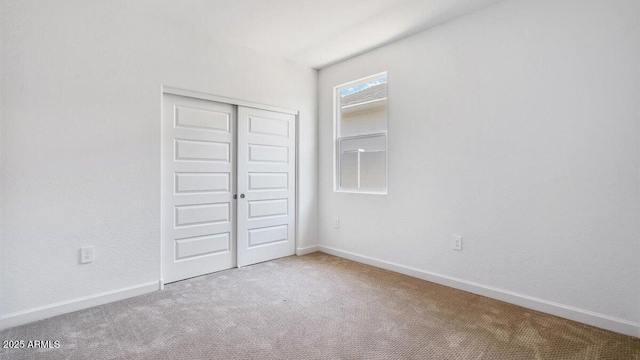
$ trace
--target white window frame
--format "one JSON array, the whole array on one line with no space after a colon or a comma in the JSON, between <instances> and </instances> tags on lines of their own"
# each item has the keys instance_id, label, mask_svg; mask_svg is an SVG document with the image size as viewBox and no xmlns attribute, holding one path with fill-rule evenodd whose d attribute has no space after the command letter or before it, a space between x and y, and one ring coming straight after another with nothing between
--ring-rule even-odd
<instances>
[{"instance_id":1,"label":"white window frame","mask_svg":"<svg viewBox=\"0 0 640 360\"><path fill-rule=\"evenodd\" d=\"M333 108L334 112L333 119L333 139L334 143L333 150L333 163L334 167L333 176L334 192L343 193L369 194L372 195L387 195L389 186L388 179L388 131L354 136L339 137L339 127L341 118L340 97L340 91L346 88L351 87L359 83L362 83L380 78L387 78L388 84L388 75L386 71L375 74L344 83L333 87ZM384 136L385 142L385 189L382 191L378 191L351 189L341 189L340 184L340 140L349 140L374 137ZM386 119L388 128L388 107L387 109Z\"/></svg>"}]
</instances>

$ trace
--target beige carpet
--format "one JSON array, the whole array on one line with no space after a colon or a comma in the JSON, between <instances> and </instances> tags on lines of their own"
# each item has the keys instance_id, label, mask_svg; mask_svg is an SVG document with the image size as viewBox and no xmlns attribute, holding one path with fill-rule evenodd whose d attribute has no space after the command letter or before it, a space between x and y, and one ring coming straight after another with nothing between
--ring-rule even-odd
<instances>
[{"instance_id":1,"label":"beige carpet","mask_svg":"<svg viewBox=\"0 0 640 360\"><path fill-rule=\"evenodd\" d=\"M398 274L323 254L317 253L301 257L291 257L239 269L230 270L169 285L164 291L77 312L0 332L1 340L60 340L60 349L34 350L0 350L1 359L629 359L640 360L640 339L621 335Z\"/></svg>"}]
</instances>

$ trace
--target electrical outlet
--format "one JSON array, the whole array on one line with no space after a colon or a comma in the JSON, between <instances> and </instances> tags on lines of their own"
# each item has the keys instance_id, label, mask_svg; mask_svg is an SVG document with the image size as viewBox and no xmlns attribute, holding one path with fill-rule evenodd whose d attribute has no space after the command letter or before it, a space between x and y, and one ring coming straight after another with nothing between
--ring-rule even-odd
<instances>
[{"instance_id":1,"label":"electrical outlet","mask_svg":"<svg viewBox=\"0 0 640 360\"><path fill-rule=\"evenodd\" d=\"M95 259L95 250L94 246L90 246L88 247L83 247L80 249L81 263L90 263L94 261Z\"/></svg>"},{"instance_id":2,"label":"electrical outlet","mask_svg":"<svg viewBox=\"0 0 640 360\"><path fill-rule=\"evenodd\" d=\"M461 251L462 249L462 240L463 240L462 236L454 235L452 235L452 248L455 250Z\"/></svg>"},{"instance_id":3,"label":"electrical outlet","mask_svg":"<svg viewBox=\"0 0 640 360\"><path fill-rule=\"evenodd\" d=\"M340 222L339 218L335 217L334 220L333 227L337 229L338 229L340 224L339 224Z\"/></svg>"}]
</instances>

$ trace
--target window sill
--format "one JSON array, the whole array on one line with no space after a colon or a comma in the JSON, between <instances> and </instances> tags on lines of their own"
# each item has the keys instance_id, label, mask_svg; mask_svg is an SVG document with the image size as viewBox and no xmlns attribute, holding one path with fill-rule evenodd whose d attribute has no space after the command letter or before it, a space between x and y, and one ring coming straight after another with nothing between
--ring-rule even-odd
<instances>
[{"instance_id":1,"label":"window sill","mask_svg":"<svg viewBox=\"0 0 640 360\"><path fill-rule=\"evenodd\" d=\"M388 191L366 191L350 190L334 189L335 194L336 193L346 193L357 194L376 195L388 195Z\"/></svg>"}]
</instances>

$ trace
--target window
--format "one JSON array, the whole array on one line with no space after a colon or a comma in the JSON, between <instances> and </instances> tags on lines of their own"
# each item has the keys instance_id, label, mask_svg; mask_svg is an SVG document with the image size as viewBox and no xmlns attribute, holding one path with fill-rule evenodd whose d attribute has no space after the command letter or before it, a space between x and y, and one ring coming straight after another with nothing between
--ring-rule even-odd
<instances>
[{"instance_id":1,"label":"window","mask_svg":"<svg viewBox=\"0 0 640 360\"><path fill-rule=\"evenodd\" d=\"M334 88L335 103L334 128L335 154L334 159L335 191L381 194L387 193L387 72L338 86Z\"/></svg>"}]
</instances>

